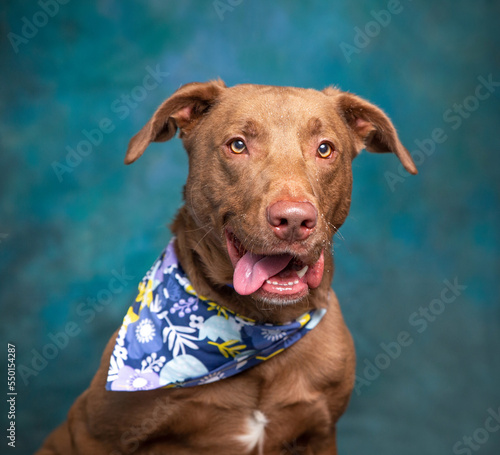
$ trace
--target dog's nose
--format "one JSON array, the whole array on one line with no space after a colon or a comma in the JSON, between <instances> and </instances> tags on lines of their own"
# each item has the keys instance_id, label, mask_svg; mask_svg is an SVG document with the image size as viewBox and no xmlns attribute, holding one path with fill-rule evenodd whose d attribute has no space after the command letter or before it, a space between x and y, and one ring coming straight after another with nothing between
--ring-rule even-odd
<instances>
[{"instance_id":1,"label":"dog's nose","mask_svg":"<svg viewBox=\"0 0 500 455\"><path fill-rule=\"evenodd\" d=\"M295 202L283 200L276 202L269 207L267 214L268 222L272 228L276 236L282 240L293 241L300 241L308 238L317 224L317 209L309 202Z\"/></svg>"}]
</instances>

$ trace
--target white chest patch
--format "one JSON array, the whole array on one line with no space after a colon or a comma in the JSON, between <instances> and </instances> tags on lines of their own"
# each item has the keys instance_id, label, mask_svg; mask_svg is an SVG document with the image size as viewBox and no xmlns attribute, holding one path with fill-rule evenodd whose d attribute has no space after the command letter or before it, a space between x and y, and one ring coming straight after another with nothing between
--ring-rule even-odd
<instances>
[{"instance_id":1,"label":"white chest patch","mask_svg":"<svg viewBox=\"0 0 500 455\"><path fill-rule=\"evenodd\" d=\"M259 454L262 454L262 450L265 434L265 427L269 421L262 412L256 409L247 420L244 434L235 437L236 439L243 444L249 453L257 447Z\"/></svg>"}]
</instances>

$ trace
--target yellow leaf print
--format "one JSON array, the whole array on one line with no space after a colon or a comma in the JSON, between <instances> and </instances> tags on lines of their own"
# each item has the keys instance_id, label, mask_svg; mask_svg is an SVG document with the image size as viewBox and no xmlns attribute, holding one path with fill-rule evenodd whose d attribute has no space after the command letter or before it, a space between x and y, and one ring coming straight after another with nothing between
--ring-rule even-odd
<instances>
[{"instance_id":1,"label":"yellow leaf print","mask_svg":"<svg viewBox=\"0 0 500 455\"><path fill-rule=\"evenodd\" d=\"M280 349L266 357L262 356L257 356L256 359L260 360L265 361L280 353L284 351L284 348L283 348L281 349Z\"/></svg>"},{"instance_id":2,"label":"yellow leaf print","mask_svg":"<svg viewBox=\"0 0 500 455\"><path fill-rule=\"evenodd\" d=\"M229 319L228 310L225 308L219 305L214 302L208 302L208 311L218 310L217 311L217 316L221 316L221 315L225 317L225 319Z\"/></svg>"},{"instance_id":3,"label":"yellow leaf print","mask_svg":"<svg viewBox=\"0 0 500 455\"><path fill-rule=\"evenodd\" d=\"M197 295L196 291L195 291L193 286L190 284L189 284L184 287L184 288L186 292L196 297L203 299L202 297Z\"/></svg>"},{"instance_id":4,"label":"yellow leaf print","mask_svg":"<svg viewBox=\"0 0 500 455\"><path fill-rule=\"evenodd\" d=\"M224 319L229 319L229 314L231 314L243 320L251 323L255 323L256 321L252 318L241 315L234 312L214 302L208 301L208 299L202 296L197 296L201 299L208 302L207 303L208 307L208 311L218 310L217 311L217 316L221 316L221 315L226 318Z\"/></svg>"},{"instance_id":5,"label":"yellow leaf print","mask_svg":"<svg viewBox=\"0 0 500 455\"><path fill-rule=\"evenodd\" d=\"M220 352L227 358L230 356L234 358L237 355L241 353L241 351L248 346L244 345L230 346L240 342L237 340L229 340L223 343L218 343L210 341L207 343L218 347Z\"/></svg>"},{"instance_id":6,"label":"yellow leaf print","mask_svg":"<svg viewBox=\"0 0 500 455\"><path fill-rule=\"evenodd\" d=\"M133 306L129 307L129 308L124 320L124 324L123 325L127 327L128 325L137 321L138 319L139 321L139 315L137 314L133 311Z\"/></svg>"},{"instance_id":7,"label":"yellow leaf print","mask_svg":"<svg viewBox=\"0 0 500 455\"><path fill-rule=\"evenodd\" d=\"M153 292L152 288L153 286L153 282L150 278L145 285L144 281L140 283L138 287L139 292L136 298L136 302L141 302L141 308L145 307L145 306L149 307L153 299Z\"/></svg>"}]
</instances>

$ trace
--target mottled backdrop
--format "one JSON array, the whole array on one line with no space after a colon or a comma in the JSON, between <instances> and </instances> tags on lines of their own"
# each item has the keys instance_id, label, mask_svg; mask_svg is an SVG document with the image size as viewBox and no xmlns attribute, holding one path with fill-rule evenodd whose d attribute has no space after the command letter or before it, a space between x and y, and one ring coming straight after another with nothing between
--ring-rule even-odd
<instances>
[{"instance_id":1,"label":"mottled backdrop","mask_svg":"<svg viewBox=\"0 0 500 455\"><path fill-rule=\"evenodd\" d=\"M16 345L17 379L16 451L6 451L7 408L3 397L1 453L31 453L53 427L63 420L73 400L90 384L106 341L121 321L138 282L170 237L167 226L179 206L188 164L179 140L152 146L141 160L127 168L122 163L128 139L144 124L160 102L183 83L221 77L227 84L256 83L322 88L332 83L369 99L388 112L418 164L419 176L402 174L395 156L362 154L355 162L352 212L336 240L336 273L333 284L356 343L358 382L349 409L341 421L338 440L341 454L498 454L500 445L499 153L500 35L498 28L499 1L413 1L409 0L351 1L125 1L27 0L1 3L0 12L1 92L0 105L0 275L2 394L7 393L7 341Z\"/></svg>"}]
</instances>

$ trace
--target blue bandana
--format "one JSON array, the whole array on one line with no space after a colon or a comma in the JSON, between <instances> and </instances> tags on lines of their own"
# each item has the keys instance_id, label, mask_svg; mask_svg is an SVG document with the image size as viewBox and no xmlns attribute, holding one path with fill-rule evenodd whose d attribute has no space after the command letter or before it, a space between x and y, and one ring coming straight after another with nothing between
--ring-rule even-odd
<instances>
[{"instance_id":1,"label":"blue bandana","mask_svg":"<svg viewBox=\"0 0 500 455\"><path fill-rule=\"evenodd\" d=\"M196 293L178 261L171 241L163 253L139 284L139 293L134 304L129 308L118 334L110 361L106 389L116 391L129 391L148 390L166 387L188 387L217 381L239 373L260 363L278 354L296 342L316 326L325 313L326 309L312 310L290 323L277 325L267 324L258 324L253 320L239 315Z\"/></svg>"}]
</instances>

